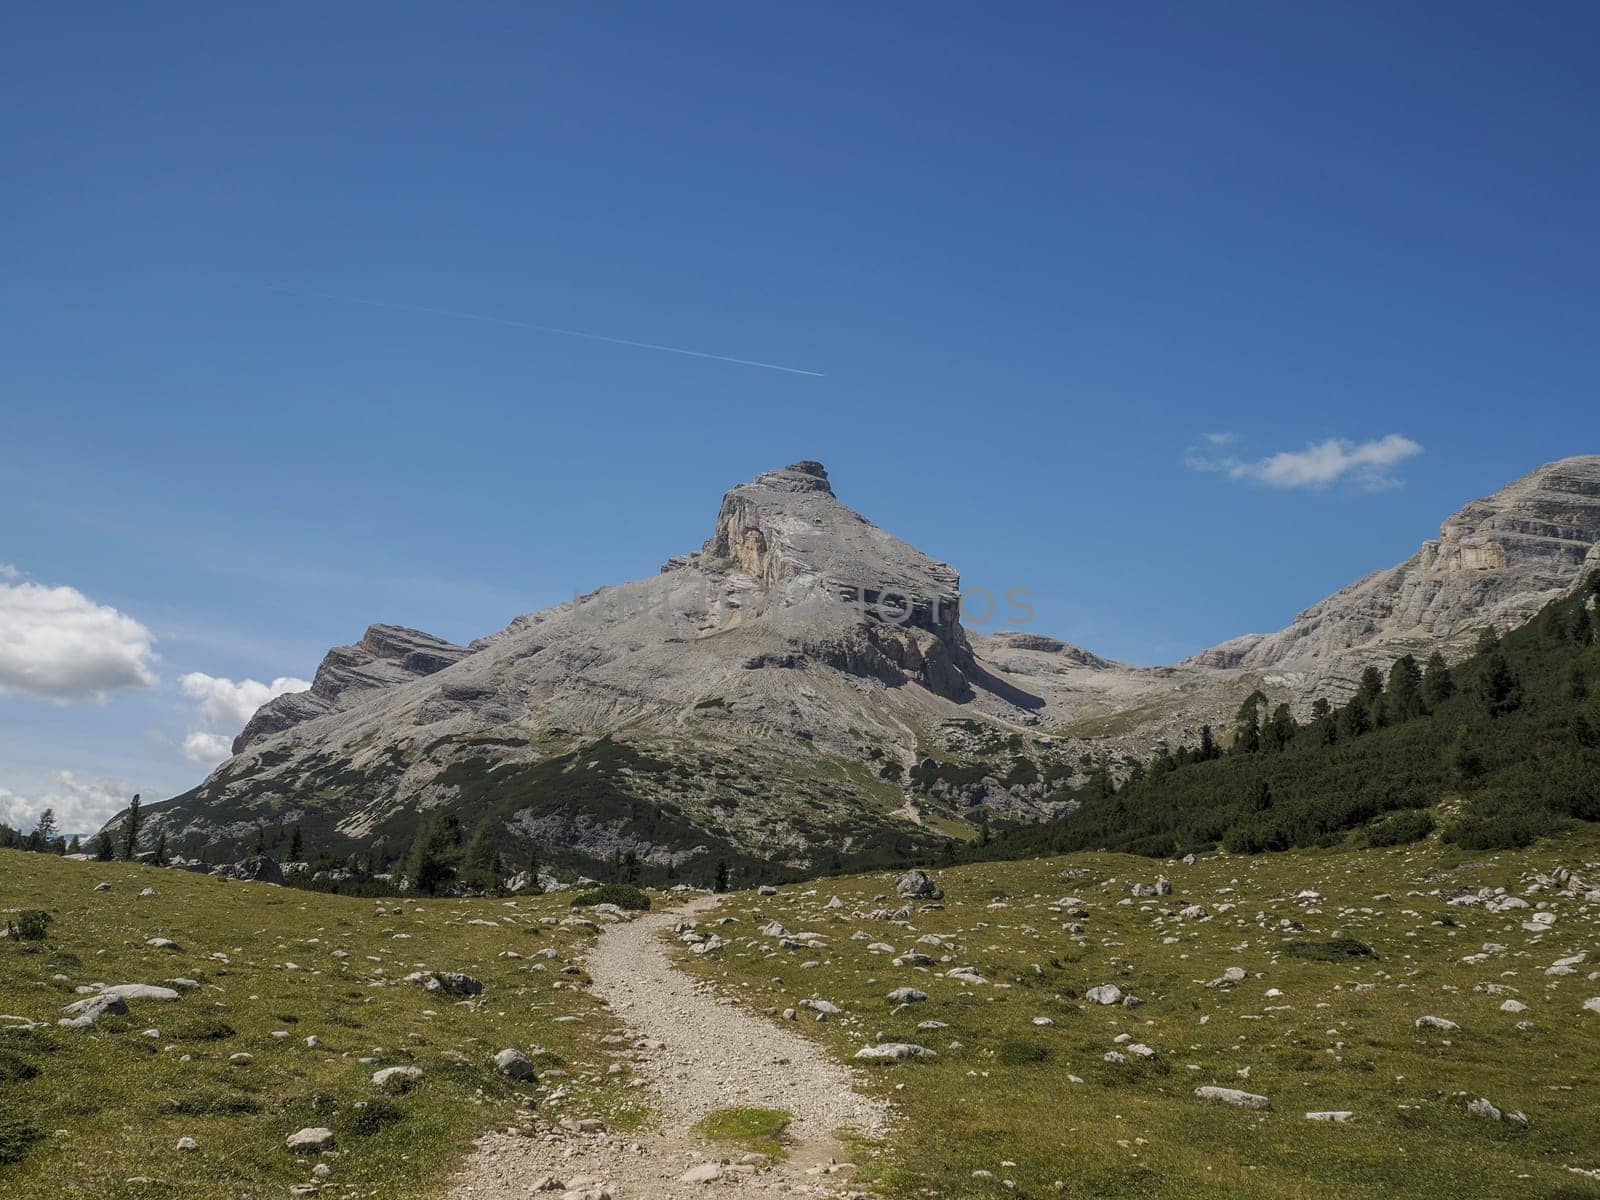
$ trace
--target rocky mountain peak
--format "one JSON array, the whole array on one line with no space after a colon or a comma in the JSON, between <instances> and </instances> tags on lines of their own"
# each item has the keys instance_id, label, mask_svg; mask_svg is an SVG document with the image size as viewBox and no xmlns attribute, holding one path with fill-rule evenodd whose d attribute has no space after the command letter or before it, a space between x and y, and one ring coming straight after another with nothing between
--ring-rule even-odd
<instances>
[{"instance_id":1,"label":"rocky mountain peak","mask_svg":"<svg viewBox=\"0 0 1600 1200\"><path fill-rule=\"evenodd\" d=\"M780 469L763 473L757 476L752 485L790 492L820 492L833 495L826 468L821 463L814 460L800 460Z\"/></svg>"},{"instance_id":2,"label":"rocky mountain peak","mask_svg":"<svg viewBox=\"0 0 1600 1200\"><path fill-rule=\"evenodd\" d=\"M235 754L263 738L352 703L368 694L441 671L472 651L424 632L400 626L374 623L357 643L331 648L317 668L310 690L276 697L257 711L231 746Z\"/></svg>"}]
</instances>

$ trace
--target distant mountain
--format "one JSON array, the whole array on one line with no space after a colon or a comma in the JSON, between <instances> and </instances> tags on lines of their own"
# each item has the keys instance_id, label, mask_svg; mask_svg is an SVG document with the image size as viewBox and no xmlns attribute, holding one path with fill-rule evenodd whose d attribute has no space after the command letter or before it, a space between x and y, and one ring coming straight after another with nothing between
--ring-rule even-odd
<instances>
[{"instance_id":1,"label":"distant mountain","mask_svg":"<svg viewBox=\"0 0 1600 1200\"><path fill-rule=\"evenodd\" d=\"M1345 693L1362 665L1423 644L1456 647L1480 624L1512 621L1576 581L1600 537L1600 456L1553 463L1454 516L1415 559L1330 596L1279 634L1238 639L1171 667L1134 668L1022 628L980 635L961 624L959 575L841 504L822 465L802 460L728 491L704 546L668 560L659 573L526 616L464 648L413 630L375 624L357 644L329 651L309 691L279 697L257 712L225 761L198 788L146 810L177 852L215 859L282 842L297 824L311 853L399 855L426 810L450 811L468 828L487 822L513 865L536 851L544 862L588 871L631 851L656 875L706 873L720 858L752 875L894 860L991 825L1015 825L1063 814L1098 768L1121 773L1128 756L1197 740L1201 723L1222 724L1254 689L1304 708L1319 692Z\"/></svg>"},{"instance_id":2,"label":"distant mountain","mask_svg":"<svg viewBox=\"0 0 1600 1200\"><path fill-rule=\"evenodd\" d=\"M1271 635L1246 635L1207 650L1187 661L1196 665L1297 674L1299 687L1332 684L1335 692L1348 691L1363 665L1438 646L1460 653L1485 624L1507 629L1521 624L1551 600L1565 592L1587 570L1600 565L1600 456L1581 456L1546 464L1486 498L1472 501L1442 524L1439 538L1425 541L1415 555L1397 566L1367 576L1302 612L1288 628Z\"/></svg>"}]
</instances>

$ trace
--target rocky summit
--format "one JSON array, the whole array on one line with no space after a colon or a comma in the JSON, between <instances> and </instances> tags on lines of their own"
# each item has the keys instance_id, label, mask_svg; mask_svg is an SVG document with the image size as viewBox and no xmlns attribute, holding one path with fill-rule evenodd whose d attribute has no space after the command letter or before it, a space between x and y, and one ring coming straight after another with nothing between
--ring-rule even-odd
<instances>
[{"instance_id":1,"label":"rocky summit","mask_svg":"<svg viewBox=\"0 0 1600 1200\"><path fill-rule=\"evenodd\" d=\"M1555 462L1460 510L1409 561L1369 576L1308 609L1281 633L1238 638L1171 667L1128 667L1025 627L980 634L962 625L960 575L841 503L822 464L800 460L727 491L703 546L669 559L656 576L599 590L525 617L465 648L408 628L374 624L357 643L329 651L309 691L277 697L254 715L225 761L197 788L149 809L144 834L184 856L239 857L263 836L297 823L318 850L393 860L412 841L420 814L437 809L496 829L507 863L536 850L544 864L583 871L625 853L669 874L725 863L797 872L911 856L986 826L1030 822L1072 811L1074 791L1096 771L1119 772L1158 743L1192 743L1204 724L1222 725L1253 690L1303 711L1317 695L1344 696L1364 665L1435 647L1459 653L1485 624L1515 624L1600 563L1600 455Z\"/></svg>"}]
</instances>

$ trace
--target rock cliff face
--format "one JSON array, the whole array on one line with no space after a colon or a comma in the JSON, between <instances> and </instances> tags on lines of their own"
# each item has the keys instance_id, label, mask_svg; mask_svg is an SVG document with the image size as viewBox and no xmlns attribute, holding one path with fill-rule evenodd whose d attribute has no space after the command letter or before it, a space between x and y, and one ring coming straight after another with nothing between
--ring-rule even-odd
<instances>
[{"instance_id":1,"label":"rock cliff face","mask_svg":"<svg viewBox=\"0 0 1600 1200\"><path fill-rule=\"evenodd\" d=\"M1346 686L1368 662L1387 662L1409 651L1460 648L1487 624L1505 628L1520 624L1572 585L1593 565L1600 540L1600 456L1581 456L1545 465L1484 499L1474 500L1443 522L1438 539L1425 540L1416 554L1401 564L1366 577L1302 612L1288 628L1271 635L1247 635L1202 652L1188 662L1198 666L1294 673L1311 680Z\"/></svg>"},{"instance_id":2,"label":"rock cliff face","mask_svg":"<svg viewBox=\"0 0 1600 1200\"><path fill-rule=\"evenodd\" d=\"M1600 456L1555 462L1459 512L1409 561L1366 578L1312 607L1281 633L1240 638L1170 667L1134 668L1025 629L972 637L960 624L958 572L878 528L839 501L821 464L802 460L727 491L704 546L668 560L660 573L524 616L466 648L396 626L372 626L358 644L330 650L308 692L280 697L259 710L235 744L235 755L192 791L149 809L148 836L164 830L174 853L238 856L270 830L300 825L316 852L398 855L409 844L420 812L442 805L468 826L490 822L510 863L536 849L542 863L589 871L630 850L650 867L703 875L719 858L753 872L883 860L920 851L987 821L1030 821L1068 810L1090 763L1116 771L1157 742L1193 742L1203 722L1222 728L1248 692L1300 705L1348 686L1366 662L1466 643L1483 624L1521 621L1600 562Z\"/></svg>"},{"instance_id":3,"label":"rock cliff face","mask_svg":"<svg viewBox=\"0 0 1600 1200\"><path fill-rule=\"evenodd\" d=\"M330 649L317 669L309 691L279 695L258 710L231 746L236 755L249 746L269 736L339 708L347 708L373 693L437 672L459 660L471 651L419 631L388 625L371 625L358 643Z\"/></svg>"}]
</instances>

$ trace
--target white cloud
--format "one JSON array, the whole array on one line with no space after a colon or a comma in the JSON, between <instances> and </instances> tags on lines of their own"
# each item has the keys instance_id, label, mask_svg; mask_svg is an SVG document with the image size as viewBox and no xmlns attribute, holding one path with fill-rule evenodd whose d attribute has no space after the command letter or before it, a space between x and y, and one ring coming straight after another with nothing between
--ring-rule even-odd
<instances>
[{"instance_id":1,"label":"white cloud","mask_svg":"<svg viewBox=\"0 0 1600 1200\"><path fill-rule=\"evenodd\" d=\"M213 766L231 756L231 739L223 734L201 731L191 731L185 738L183 744L183 754L191 761L204 766Z\"/></svg>"},{"instance_id":2,"label":"white cloud","mask_svg":"<svg viewBox=\"0 0 1600 1200\"><path fill-rule=\"evenodd\" d=\"M185 693L198 701L201 716L211 726L235 732L241 729L261 706L280 694L307 690L311 685L309 681L291 677L277 677L270 684L247 678L238 682L222 677L215 677L199 672L192 672L181 676L179 683Z\"/></svg>"},{"instance_id":3,"label":"white cloud","mask_svg":"<svg viewBox=\"0 0 1600 1200\"><path fill-rule=\"evenodd\" d=\"M88 835L98 830L108 819L127 805L134 792L134 786L124 779L82 778L69 771L55 772L52 785L37 795L25 796L5 788L0 788L0 821L26 832L31 831L45 808L54 808L57 828L69 837L74 834Z\"/></svg>"},{"instance_id":4,"label":"white cloud","mask_svg":"<svg viewBox=\"0 0 1600 1200\"><path fill-rule=\"evenodd\" d=\"M32 582L0 583L0 691L16 690L60 702L104 699L107 692L115 688L149 686L155 683L153 634L136 620L108 606L97 604L72 587L47 587ZM14 567L0 573L8 580L16 577Z\"/></svg>"},{"instance_id":5,"label":"white cloud","mask_svg":"<svg viewBox=\"0 0 1600 1200\"><path fill-rule=\"evenodd\" d=\"M1400 434L1389 434L1379 439L1358 443L1346 439L1332 438L1308 445L1304 450L1280 452L1260 459L1246 460L1236 457L1212 458L1201 452L1189 451L1184 462L1192 469L1225 473L1232 479L1249 480L1284 489L1303 488L1320 489L1345 480L1367 490L1380 490L1400 485L1393 468L1424 451L1420 444ZM1211 445L1226 444L1215 441L1218 435L1204 435Z\"/></svg>"},{"instance_id":6,"label":"white cloud","mask_svg":"<svg viewBox=\"0 0 1600 1200\"><path fill-rule=\"evenodd\" d=\"M21 578L21 571L13 565L8 563L0 563L0 579L11 581Z\"/></svg>"},{"instance_id":7,"label":"white cloud","mask_svg":"<svg viewBox=\"0 0 1600 1200\"><path fill-rule=\"evenodd\" d=\"M1203 438L1209 445L1218 446L1231 444L1237 441L1237 434L1230 432L1215 432L1203 434Z\"/></svg>"},{"instance_id":8,"label":"white cloud","mask_svg":"<svg viewBox=\"0 0 1600 1200\"><path fill-rule=\"evenodd\" d=\"M237 681L193 671L180 677L179 683L184 693L198 702L198 712L203 728L190 731L183 744L183 753L192 761L205 765L213 765L229 757L233 738L263 704L281 694L308 690L310 682L292 677L278 677L267 683L251 679Z\"/></svg>"}]
</instances>

